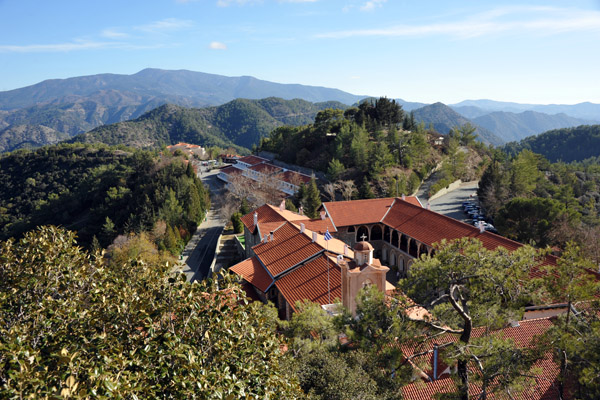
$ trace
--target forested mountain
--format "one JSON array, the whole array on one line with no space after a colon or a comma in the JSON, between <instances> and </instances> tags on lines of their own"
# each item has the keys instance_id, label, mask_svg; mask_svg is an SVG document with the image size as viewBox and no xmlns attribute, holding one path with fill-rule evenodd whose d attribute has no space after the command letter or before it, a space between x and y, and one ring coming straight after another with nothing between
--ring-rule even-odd
<instances>
[{"instance_id":1,"label":"forested mountain","mask_svg":"<svg viewBox=\"0 0 600 400\"><path fill-rule=\"evenodd\" d=\"M427 125L432 124L434 129L442 134L446 134L453 128L473 122L461 115L442 103L438 102L415 110L413 111L415 120L418 122L423 122ZM488 144L499 145L505 142L493 133L482 127L472 124L476 126L476 133L481 141Z\"/></svg>"},{"instance_id":2,"label":"forested mountain","mask_svg":"<svg viewBox=\"0 0 600 400\"><path fill-rule=\"evenodd\" d=\"M527 149L542 155L552 162L561 161L565 162L582 161L587 159L600 157L600 125L583 125L573 128L566 128L549 131L536 136L529 137L519 142L508 143L505 147L506 151L511 154L516 154L522 150Z\"/></svg>"},{"instance_id":3,"label":"forested mountain","mask_svg":"<svg viewBox=\"0 0 600 400\"><path fill-rule=\"evenodd\" d=\"M194 230L209 206L208 192L191 168L175 157L160 157L153 153L142 151L121 150L102 145L60 144L34 150L22 150L0 156L0 240L19 235L37 226L49 224L62 225L77 232L81 242L88 245L96 238L102 246L108 246L119 233L154 231L157 244L175 253L179 250L180 240Z\"/></svg>"},{"instance_id":4,"label":"forested mountain","mask_svg":"<svg viewBox=\"0 0 600 400\"><path fill-rule=\"evenodd\" d=\"M169 103L187 107L200 107L220 105L238 98L258 99L276 96L285 99L299 98L312 102L338 101L347 104L353 104L364 96L357 96L335 89L293 84L282 84L265 81L250 77L232 77L182 70L174 71L154 69L146 69L132 75L108 74L49 80L30 86L0 93L0 130L17 125L22 125L18 133L11 129L3 131L3 143L15 143L15 146L1 146L0 152L19 148L21 143L38 143L34 140L28 140L29 135L40 137L38 133L41 129L49 128L71 136L88 131L98 126L133 119L163 104Z\"/></svg>"},{"instance_id":5,"label":"forested mountain","mask_svg":"<svg viewBox=\"0 0 600 400\"><path fill-rule=\"evenodd\" d=\"M67 134L60 132L48 127L40 125L33 126L31 125L12 125L0 130L0 153L4 151L10 151L18 149L40 147L49 144L55 144L69 138Z\"/></svg>"},{"instance_id":6,"label":"forested mountain","mask_svg":"<svg viewBox=\"0 0 600 400\"><path fill-rule=\"evenodd\" d=\"M241 147L250 148L277 127L285 124L294 125L302 125L312 122L318 111L327 108L337 108L342 109L347 106L337 102L312 103L302 100L285 100L278 98L268 98L259 100L237 99L221 106L198 109L190 109L174 105L163 105L134 120L100 127L76 137L71 140L89 143L99 142L113 145L120 144L141 148L159 147L164 144L173 144L181 141L209 146L237 147L239 151L245 151Z\"/></svg>"},{"instance_id":7,"label":"forested mountain","mask_svg":"<svg viewBox=\"0 0 600 400\"><path fill-rule=\"evenodd\" d=\"M551 115L533 111L526 111L519 113L498 111L471 119L474 123L492 132L506 142L513 141L518 141L527 137L541 133L549 130L577 126L590 123L590 121L571 117L563 113L559 114Z\"/></svg>"},{"instance_id":8,"label":"forested mountain","mask_svg":"<svg viewBox=\"0 0 600 400\"><path fill-rule=\"evenodd\" d=\"M481 143L475 143L474 129L469 125L454 127L443 144L434 144L439 134L426 128L424 123L417 123L412 113L408 114L393 100L382 98L361 102L359 106L341 110L327 109L318 113L313 124L298 127L284 126L277 128L261 141L259 149L274 153L283 161L326 173L330 183L325 189L330 199L335 199L339 190L343 199L381 197L413 193L434 168L441 168L443 186L459 178L467 180L477 179L485 168L488 149Z\"/></svg>"}]
</instances>

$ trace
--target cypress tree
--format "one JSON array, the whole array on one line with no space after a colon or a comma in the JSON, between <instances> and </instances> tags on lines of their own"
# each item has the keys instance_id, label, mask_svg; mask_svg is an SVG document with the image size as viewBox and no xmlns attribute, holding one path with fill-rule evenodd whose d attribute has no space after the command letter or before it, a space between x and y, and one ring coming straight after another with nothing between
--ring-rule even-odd
<instances>
[{"instance_id":1,"label":"cypress tree","mask_svg":"<svg viewBox=\"0 0 600 400\"><path fill-rule=\"evenodd\" d=\"M305 203L305 213L311 218L317 218L318 215L317 212L318 209L321 204L321 198L319 190L318 190L315 177L313 175L306 191L305 201L302 203Z\"/></svg>"}]
</instances>

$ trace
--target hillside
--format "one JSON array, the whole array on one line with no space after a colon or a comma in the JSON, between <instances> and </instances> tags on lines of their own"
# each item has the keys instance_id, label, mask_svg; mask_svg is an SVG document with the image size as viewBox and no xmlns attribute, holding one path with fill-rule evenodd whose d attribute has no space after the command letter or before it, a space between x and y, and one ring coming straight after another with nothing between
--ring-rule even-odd
<instances>
[{"instance_id":1,"label":"hillside","mask_svg":"<svg viewBox=\"0 0 600 400\"><path fill-rule=\"evenodd\" d=\"M90 143L99 142L113 145L120 144L141 148L155 148L165 144L184 142L194 143L206 146L235 147L242 152L256 144L276 127L286 124L303 125L312 122L317 112L325 108L345 108L343 104L335 102L313 104L302 100L285 100L277 98L267 98L260 100L237 99L221 106L199 109L190 109L174 105L163 105L134 120L103 126L75 137L70 141Z\"/></svg>"},{"instance_id":2,"label":"hillside","mask_svg":"<svg viewBox=\"0 0 600 400\"><path fill-rule=\"evenodd\" d=\"M47 144L55 144L68 138L67 134L60 132L48 127L40 125L39 126L23 125L12 125L8 127L0 130L0 152L5 151L10 151L25 148L31 148L40 147Z\"/></svg>"},{"instance_id":3,"label":"hillside","mask_svg":"<svg viewBox=\"0 0 600 400\"><path fill-rule=\"evenodd\" d=\"M566 128L549 131L536 136L527 138L518 143L514 142L506 145L505 148L510 154L516 154L525 149L542 155L552 162L562 161L565 162L580 161L594 157L600 157L600 125L584 125L573 128Z\"/></svg>"},{"instance_id":4,"label":"hillside","mask_svg":"<svg viewBox=\"0 0 600 400\"><path fill-rule=\"evenodd\" d=\"M415 110L413 111L415 120L418 122L423 122L427 125L432 124L435 130L443 134L447 134L452 128L461 126L470 123L476 126L477 130L478 139L487 144L499 145L504 143L504 141L493 133L484 128L478 126L468 119L461 115L442 103L438 102Z\"/></svg>"},{"instance_id":5,"label":"hillside","mask_svg":"<svg viewBox=\"0 0 600 400\"><path fill-rule=\"evenodd\" d=\"M563 113L559 114L551 115L533 111L526 111L519 113L497 111L471 119L474 123L490 131L507 142L512 141L518 141L527 137L551 130L577 126L590 123L590 121L571 117Z\"/></svg>"},{"instance_id":6,"label":"hillside","mask_svg":"<svg viewBox=\"0 0 600 400\"><path fill-rule=\"evenodd\" d=\"M326 102L331 101L351 104L362 98L336 89L293 84L280 84L249 77L232 77L182 70L175 71L154 69L146 69L131 75L105 74L44 81L24 88L0 92L0 130L17 125L21 126L16 138L10 137L15 130L5 130L3 143L19 143L27 140L27 135L39 137L40 126L71 136L86 132L98 126L134 119L163 104L173 104L185 107L203 107L220 105L238 98L258 99L276 96L285 99L302 99L312 102ZM0 152L9 151L19 148L5 145L0 146ZM54 143L50 140L39 145Z\"/></svg>"},{"instance_id":7,"label":"hillside","mask_svg":"<svg viewBox=\"0 0 600 400\"><path fill-rule=\"evenodd\" d=\"M60 225L77 231L80 243L90 245L94 236L106 247L119 234L131 232L151 231L160 218L165 229L177 229L182 232L193 232L209 206L208 193L194 172L177 157L157 157L152 153L140 151L128 152L102 145L60 144L39 149L18 151L0 156L0 240L18 236L40 225ZM166 248L175 252L174 245L165 243ZM160 240L165 239L163 230Z\"/></svg>"}]
</instances>

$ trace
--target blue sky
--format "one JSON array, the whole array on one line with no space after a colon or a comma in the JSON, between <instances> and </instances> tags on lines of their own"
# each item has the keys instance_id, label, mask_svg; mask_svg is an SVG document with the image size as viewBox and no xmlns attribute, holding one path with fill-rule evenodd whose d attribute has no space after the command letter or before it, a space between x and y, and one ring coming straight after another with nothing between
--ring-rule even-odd
<instances>
[{"instance_id":1,"label":"blue sky","mask_svg":"<svg viewBox=\"0 0 600 400\"><path fill-rule=\"evenodd\" d=\"M106 73L132 74L144 68L183 69L233 76L248 75L271 81L332 87L353 93L404 99L409 101L454 103L462 100L485 98L504 101L571 104L586 101L600 103L600 1L480 1L336 0L99 0L0 0L0 91L26 86L47 79Z\"/></svg>"}]
</instances>

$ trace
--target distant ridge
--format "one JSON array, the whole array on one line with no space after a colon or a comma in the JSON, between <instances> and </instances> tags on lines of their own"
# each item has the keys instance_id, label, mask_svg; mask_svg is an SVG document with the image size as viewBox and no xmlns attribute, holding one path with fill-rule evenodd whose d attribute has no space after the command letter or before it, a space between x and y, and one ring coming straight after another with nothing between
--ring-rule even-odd
<instances>
[{"instance_id":1,"label":"distant ridge","mask_svg":"<svg viewBox=\"0 0 600 400\"><path fill-rule=\"evenodd\" d=\"M310 102L337 101L347 104L352 104L366 96L358 96L336 89L296 84L282 84L262 80L248 76L232 77L185 70L165 70L148 68L132 75L102 74L62 79L47 80L33 85L0 93L0 109L9 110L34 106L42 103L75 102L105 91L126 93L131 96L137 96L140 102L155 98L164 98L164 101L187 106L195 106L218 105L239 98L259 99L269 97L279 97L285 99L300 98Z\"/></svg>"},{"instance_id":2,"label":"distant ridge","mask_svg":"<svg viewBox=\"0 0 600 400\"><path fill-rule=\"evenodd\" d=\"M511 102L504 102L485 99L479 100L466 100L455 104L449 105L458 112L462 113L463 107L470 107L471 112L474 111L473 107L481 109L484 114L476 115L463 114L470 118L496 111L500 111L518 113L525 111L534 111L547 114L556 114L563 113L572 117L600 121L600 104L585 102L571 105L563 104L527 104Z\"/></svg>"},{"instance_id":3,"label":"distant ridge","mask_svg":"<svg viewBox=\"0 0 600 400\"><path fill-rule=\"evenodd\" d=\"M507 142L520 140L526 137L534 135L554 129L564 128L592 124L596 121L587 120L571 117L563 113L550 115L534 111L526 111L519 113L497 111L472 119L476 124L489 130Z\"/></svg>"},{"instance_id":4,"label":"distant ridge","mask_svg":"<svg viewBox=\"0 0 600 400\"><path fill-rule=\"evenodd\" d=\"M500 145L504 143L503 140L488 130L477 125L470 120L456 112L446 105L440 102L422 107L413 111L416 122L423 122L427 125L431 123L436 131L442 134L447 134L452 128L461 126L470 123L477 128L478 139L487 144Z\"/></svg>"}]
</instances>

